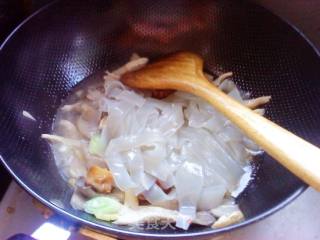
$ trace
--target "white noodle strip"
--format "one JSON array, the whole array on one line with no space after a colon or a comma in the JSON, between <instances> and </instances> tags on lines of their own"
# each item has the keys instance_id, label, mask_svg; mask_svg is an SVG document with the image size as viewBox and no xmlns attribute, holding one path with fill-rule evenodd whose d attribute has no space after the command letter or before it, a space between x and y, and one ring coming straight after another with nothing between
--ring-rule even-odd
<instances>
[{"instance_id":1,"label":"white noodle strip","mask_svg":"<svg viewBox=\"0 0 320 240\"><path fill-rule=\"evenodd\" d=\"M170 196L164 192L163 191L157 184L155 184L148 190L143 192L143 195L150 203L155 204L164 202L173 200L175 196Z\"/></svg>"},{"instance_id":2,"label":"white noodle strip","mask_svg":"<svg viewBox=\"0 0 320 240\"><path fill-rule=\"evenodd\" d=\"M139 186L132 191L137 195L142 192L146 190L149 190L154 183L155 183L156 179L153 177L144 172L144 165L140 150L135 150L137 151L130 151L128 154L128 164L127 164L132 180Z\"/></svg>"},{"instance_id":3,"label":"white noodle strip","mask_svg":"<svg viewBox=\"0 0 320 240\"><path fill-rule=\"evenodd\" d=\"M244 190L247 186L252 178L251 176L252 174L252 168L249 164L249 166L244 167L245 172L242 176L238 184L237 188L233 191L232 190L231 196L235 198L239 196Z\"/></svg>"},{"instance_id":4,"label":"white noodle strip","mask_svg":"<svg viewBox=\"0 0 320 240\"><path fill-rule=\"evenodd\" d=\"M137 188L137 186L133 181L130 176L123 161L123 157L119 154L114 153L114 154L106 156L108 166L112 174L117 187L121 189L123 191L129 191L129 190Z\"/></svg>"}]
</instances>

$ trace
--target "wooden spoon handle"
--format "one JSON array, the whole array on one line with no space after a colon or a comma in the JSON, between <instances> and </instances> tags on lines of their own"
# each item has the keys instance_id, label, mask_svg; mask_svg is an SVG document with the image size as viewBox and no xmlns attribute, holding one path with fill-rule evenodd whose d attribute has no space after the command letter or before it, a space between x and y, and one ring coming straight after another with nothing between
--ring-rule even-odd
<instances>
[{"instance_id":1,"label":"wooden spoon handle","mask_svg":"<svg viewBox=\"0 0 320 240\"><path fill-rule=\"evenodd\" d=\"M318 191L320 191L320 149L269 120L259 115L230 97L211 84L206 82L194 84L189 82L182 90L189 92L204 98L242 130L245 134L262 147L264 150L288 169Z\"/></svg>"}]
</instances>

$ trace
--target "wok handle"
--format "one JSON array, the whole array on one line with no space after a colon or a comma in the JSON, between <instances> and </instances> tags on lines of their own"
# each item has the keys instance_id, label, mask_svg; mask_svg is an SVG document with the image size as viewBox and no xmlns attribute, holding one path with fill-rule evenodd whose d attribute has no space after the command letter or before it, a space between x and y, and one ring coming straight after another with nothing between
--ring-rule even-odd
<instances>
[{"instance_id":1,"label":"wok handle","mask_svg":"<svg viewBox=\"0 0 320 240\"><path fill-rule=\"evenodd\" d=\"M89 239L100 240L117 240L117 238L114 238L98 232L89 228L82 227L79 229L79 233L84 236L87 237L91 238Z\"/></svg>"},{"instance_id":2,"label":"wok handle","mask_svg":"<svg viewBox=\"0 0 320 240\"><path fill-rule=\"evenodd\" d=\"M189 83L189 86L184 89L205 99L229 119L237 126L250 138L263 148L270 155L293 173L312 187L319 191L320 191L320 149L269 120L259 115L227 95L207 81L203 81L199 84L193 84Z\"/></svg>"}]
</instances>

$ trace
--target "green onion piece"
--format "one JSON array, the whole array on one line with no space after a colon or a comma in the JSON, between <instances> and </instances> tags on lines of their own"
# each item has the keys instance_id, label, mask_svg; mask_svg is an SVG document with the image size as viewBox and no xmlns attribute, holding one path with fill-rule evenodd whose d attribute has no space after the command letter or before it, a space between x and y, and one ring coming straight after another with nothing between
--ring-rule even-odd
<instances>
[{"instance_id":1,"label":"green onion piece","mask_svg":"<svg viewBox=\"0 0 320 240\"><path fill-rule=\"evenodd\" d=\"M84 211L91 214L95 215L96 218L99 219L106 221L112 221L117 219L119 211L124 206L116 200L112 198L103 196L98 196L87 201L84 205Z\"/></svg>"},{"instance_id":2,"label":"green onion piece","mask_svg":"<svg viewBox=\"0 0 320 240\"><path fill-rule=\"evenodd\" d=\"M105 142L99 134L94 134L96 135L93 135L90 141L89 146L89 153L92 154L103 156L106 147L106 143Z\"/></svg>"}]
</instances>

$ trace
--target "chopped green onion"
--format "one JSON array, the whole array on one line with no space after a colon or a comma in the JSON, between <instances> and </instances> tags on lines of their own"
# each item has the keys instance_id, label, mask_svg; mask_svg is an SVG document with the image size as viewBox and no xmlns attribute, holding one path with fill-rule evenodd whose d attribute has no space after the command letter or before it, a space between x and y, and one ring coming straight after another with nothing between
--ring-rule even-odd
<instances>
[{"instance_id":1,"label":"chopped green onion","mask_svg":"<svg viewBox=\"0 0 320 240\"><path fill-rule=\"evenodd\" d=\"M98 155L102 156L104 153L106 147L106 143L101 136L102 135L96 134L94 135L93 135L90 141L89 146L89 153L92 154Z\"/></svg>"},{"instance_id":2,"label":"chopped green onion","mask_svg":"<svg viewBox=\"0 0 320 240\"><path fill-rule=\"evenodd\" d=\"M120 211L123 206L123 205L116 200L112 198L103 196L98 196L87 201L84 205L84 211L91 214L95 215L96 218L99 219L107 221L112 221L117 219L119 211Z\"/></svg>"}]
</instances>

